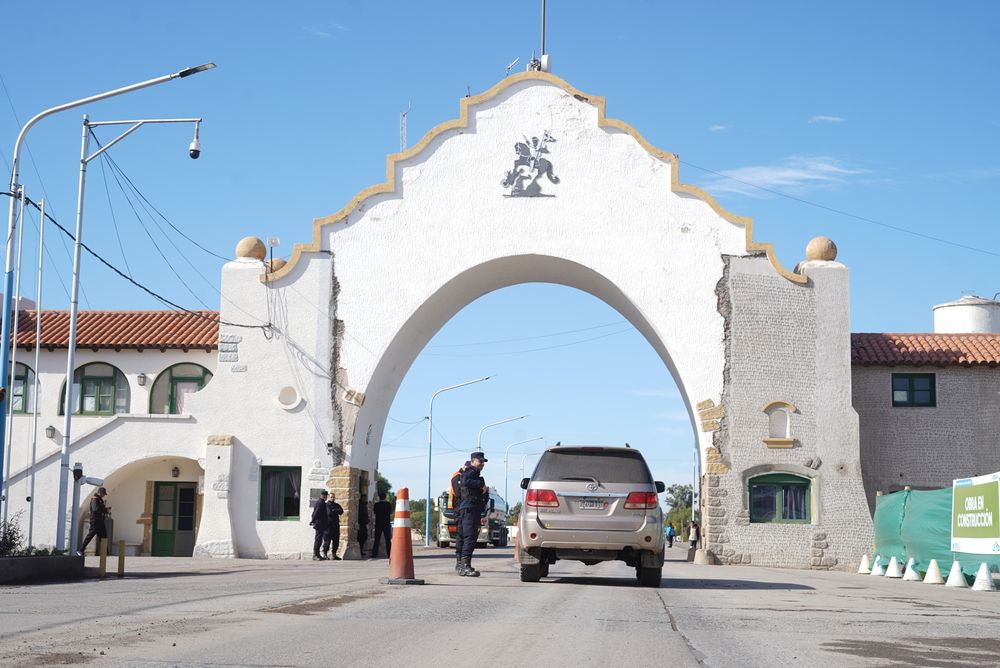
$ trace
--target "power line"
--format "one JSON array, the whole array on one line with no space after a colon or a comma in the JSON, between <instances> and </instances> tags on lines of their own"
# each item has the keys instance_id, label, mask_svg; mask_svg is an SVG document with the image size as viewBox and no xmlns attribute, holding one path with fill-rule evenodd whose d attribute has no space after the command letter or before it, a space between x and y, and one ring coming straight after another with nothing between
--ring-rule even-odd
<instances>
[{"instance_id":1,"label":"power line","mask_svg":"<svg viewBox=\"0 0 1000 668\"><path fill-rule=\"evenodd\" d=\"M1000 253L963 244L912 230L899 226L886 223L814 202L722 173L681 160L681 163L720 177L724 178L794 201L823 210L888 229L927 240L995 257L1000 257Z\"/></svg>"},{"instance_id":2,"label":"power line","mask_svg":"<svg viewBox=\"0 0 1000 668\"><path fill-rule=\"evenodd\" d=\"M33 170L38 180L49 209L53 211L52 201L49 197L39 170L27 141L25 141L24 146ZM0 73L0 87L2 87L11 111L18 128L22 127L21 121L2 75ZM59 236L64 252L72 264L73 259L68 246L67 246L65 238ZM81 281L79 288L84 301L88 308L91 308L90 302L85 289Z\"/></svg>"},{"instance_id":3,"label":"power line","mask_svg":"<svg viewBox=\"0 0 1000 668\"><path fill-rule=\"evenodd\" d=\"M627 322L626 320L619 320L614 322L583 328L533 336L495 340L472 343L446 344L435 345L426 347L429 349L434 348L466 347L532 340L544 338L549 338L569 334L595 330L623 324Z\"/></svg>"},{"instance_id":4,"label":"power line","mask_svg":"<svg viewBox=\"0 0 1000 668\"><path fill-rule=\"evenodd\" d=\"M102 159L101 165L103 180L110 213L118 242L127 273L131 276L132 273L127 260L127 256L125 252L116 218L108 184L105 162Z\"/></svg>"},{"instance_id":5,"label":"power line","mask_svg":"<svg viewBox=\"0 0 1000 668\"><path fill-rule=\"evenodd\" d=\"M474 357L514 355L549 350L577 345L633 331L635 331L631 326L620 330L577 341L561 344L516 351L495 352L489 353L423 353L421 355L443 357Z\"/></svg>"}]
</instances>

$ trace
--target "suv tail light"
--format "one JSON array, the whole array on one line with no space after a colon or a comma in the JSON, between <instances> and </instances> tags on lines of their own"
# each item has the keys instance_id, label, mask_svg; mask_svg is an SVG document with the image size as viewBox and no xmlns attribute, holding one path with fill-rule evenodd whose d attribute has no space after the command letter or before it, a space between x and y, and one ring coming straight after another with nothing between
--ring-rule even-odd
<instances>
[{"instance_id":1,"label":"suv tail light","mask_svg":"<svg viewBox=\"0 0 1000 668\"><path fill-rule=\"evenodd\" d=\"M559 507L559 502L555 492L548 489L528 489L526 495L526 505L537 507Z\"/></svg>"},{"instance_id":2,"label":"suv tail light","mask_svg":"<svg viewBox=\"0 0 1000 668\"><path fill-rule=\"evenodd\" d=\"M632 492L627 496L624 506L625 510L637 510L654 509L658 507L658 497L656 492Z\"/></svg>"}]
</instances>

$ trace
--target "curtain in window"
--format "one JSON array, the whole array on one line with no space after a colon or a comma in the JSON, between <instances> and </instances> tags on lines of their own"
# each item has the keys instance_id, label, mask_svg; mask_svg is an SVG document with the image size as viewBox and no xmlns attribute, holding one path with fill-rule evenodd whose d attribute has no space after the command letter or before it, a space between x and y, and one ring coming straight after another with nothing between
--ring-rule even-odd
<instances>
[{"instance_id":1,"label":"curtain in window","mask_svg":"<svg viewBox=\"0 0 1000 668\"><path fill-rule=\"evenodd\" d=\"M175 394L176 412L180 414L184 413L185 396L198 392L200 388L198 382L194 381L175 382Z\"/></svg>"},{"instance_id":2,"label":"curtain in window","mask_svg":"<svg viewBox=\"0 0 1000 668\"><path fill-rule=\"evenodd\" d=\"M783 501L782 518L786 520L806 520L806 487L801 485L789 485L783 487Z\"/></svg>"},{"instance_id":3,"label":"curtain in window","mask_svg":"<svg viewBox=\"0 0 1000 668\"><path fill-rule=\"evenodd\" d=\"M284 512L284 516L289 517L295 517L299 516L300 498L300 470L285 471Z\"/></svg>"},{"instance_id":4,"label":"curtain in window","mask_svg":"<svg viewBox=\"0 0 1000 668\"><path fill-rule=\"evenodd\" d=\"M282 507L281 490L281 477L284 472L278 471L267 472L264 482L264 491L263 506L261 510L261 517L273 518L281 516Z\"/></svg>"}]
</instances>

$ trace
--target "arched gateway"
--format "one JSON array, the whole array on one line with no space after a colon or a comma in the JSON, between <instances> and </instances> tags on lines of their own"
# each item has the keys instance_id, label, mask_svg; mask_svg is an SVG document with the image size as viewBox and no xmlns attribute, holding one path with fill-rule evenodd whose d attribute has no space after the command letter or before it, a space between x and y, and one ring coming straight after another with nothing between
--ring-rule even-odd
<instances>
[{"instance_id":1,"label":"arched gateway","mask_svg":"<svg viewBox=\"0 0 1000 668\"><path fill-rule=\"evenodd\" d=\"M302 466L302 493L329 484L347 510L347 523L355 526L359 495L369 495L388 409L406 372L427 341L459 310L487 292L524 282L549 282L579 288L607 302L641 332L673 375L687 406L702 455L702 497L706 545L722 562L844 568L870 544L870 523L861 480L857 416L852 407L847 269L827 253L789 272L776 260L771 245L754 242L751 221L728 213L701 189L679 183L677 156L652 148L630 125L604 117L604 102L545 72L513 75L483 94L461 100L461 117L436 127L412 149L388 157L387 182L364 190L339 212L314 222L312 243L296 246L289 262L263 273L263 248L250 249L224 269L219 367L203 401L219 407L206 412L218 434L206 455L206 493L205 512L230 517L230 522L204 523L196 553L276 554L301 550L301 527L270 527L264 536L253 490L236 499L227 494L231 478L258 480L273 467ZM235 325L259 321L275 325L271 337ZM352 541L345 554L357 555Z\"/></svg>"}]
</instances>

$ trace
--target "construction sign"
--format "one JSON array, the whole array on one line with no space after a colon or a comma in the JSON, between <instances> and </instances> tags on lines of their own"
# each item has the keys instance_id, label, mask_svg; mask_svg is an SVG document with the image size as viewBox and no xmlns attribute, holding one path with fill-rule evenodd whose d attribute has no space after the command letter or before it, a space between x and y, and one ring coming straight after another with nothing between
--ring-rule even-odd
<instances>
[{"instance_id":1,"label":"construction sign","mask_svg":"<svg viewBox=\"0 0 1000 668\"><path fill-rule=\"evenodd\" d=\"M988 475L963 479L953 480L951 547L952 551L981 554L1000 554L1000 472Z\"/></svg>"}]
</instances>

